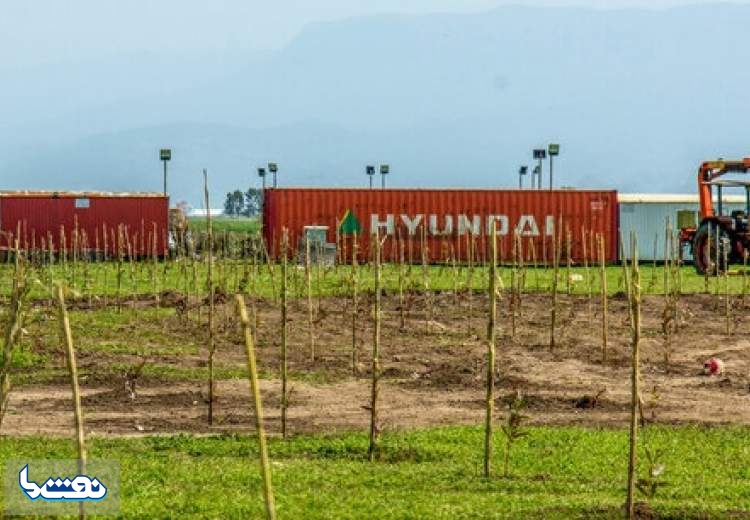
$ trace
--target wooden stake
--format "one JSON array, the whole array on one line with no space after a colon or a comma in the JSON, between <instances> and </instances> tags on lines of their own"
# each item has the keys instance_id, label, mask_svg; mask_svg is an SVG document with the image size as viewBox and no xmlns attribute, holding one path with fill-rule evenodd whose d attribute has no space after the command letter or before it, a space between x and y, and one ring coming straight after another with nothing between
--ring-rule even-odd
<instances>
[{"instance_id":1,"label":"wooden stake","mask_svg":"<svg viewBox=\"0 0 750 520\"><path fill-rule=\"evenodd\" d=\"M635 234L631 235L632 289L631 311L632 317L632 346L631 381L631 407L629 449L629 456L626 509L629 519L635 519L635 505L634 500L637 458L638 413L640 392L639 387L639 347L641 335L641 294L640 275L637 257L638 257L636 246L637 242Z\"/></svg>"},{"instance_id":2,"label":"wooden stake","mask_svg":"<svg viewBox=\"0 0 750 520\"><path fill-rule=\"evenodd\" d=\"M400 330L406 330L406 306L404 292L404 288L406 281L407 271L406 273L405 256L405 247L403 238L399 238L399 242L400 250L398 272L399 296L399 302Z\"/></svg>"},{"instance_id":3,"label":"wooden stake","mask_svg":"<svg viewBox=\"0 0 750 520\"><path fill-rule=\"evenodd\" d=\"M25 280L22 261L20 255L18 239L15 239L15 262L13 282L10 305L8 311L8 320L5 326L2 364L0 364L0 428L7 408L11 387L10 372L12 364L13 353L21 335L22 323L22 305L26 290Z\"/></svg>"},{"instance_id":4,"label":"wooden stake","mask_svg":"<svg viewBox=\"0 0 750 520\"><path fill-rule=\"evenodd\" d=\"M724 270L725 292L725 307L726 335L731 335L731 314L730 295L728 259L728 255L727 246L723 248L723 260L725 268Z\"/></svg>"},{"instance_id":5,"label":"wooden stake","mask_svg":"<svg viewBox=\"0 0 750 520\"><path fill-rule=\"evenodd\" d=\"M557 313L558 287L559 267L561 252L561 228L562 222L560 217L553 231L553 242L552 246L553 264L552 297L552 303L550 327L550 351L554 351L555 347L555 333Z\"/></svg>"},{"instance_id":6,"label":"wooden stake","mask_svg":"<svg viewBox=\"0 0 750 520\"><path fill-rule=\"evenodd\" d=\"M260 457L261 476L263 481L263 491L266 510L266 519L275 520L275 511L270 462L267 448L261 397L258 379L253 338L250 323L242 294L236 296L237 311L242 325L246 350L248 370L248 375L255 414L256 433L258 438Z\"/></svg>"},{"instance_id":7,"label":"wooden stake","mask_svg":"<svg viewBox=\"0 0 750 520\"><path fill-rule=\"evenodd\" d=\"M602 315L602 362L606 364L607 360L608 338L608 293L606 273L605 240L604 235L599 235L599 253L601 297Z\"/></svg>"},{"instance_id":8,"label":"wooden stake","mask_svg":"<svg viewBox=\"0 0 750 520\"><path fill-rule=\"evenodd\" d=\"M204 188L204 200L207 217L206 221L208 242L206 254L207 256L207 277L209 304L208 325L208 352L209 386L208 421L209 426L213 424L213 409L215 394L214 367L215 344L214 337L214 321L215 291L213 275L213 234L210 210L210 202L207 175L207 170L203 168Z\"/></svg>"},{"instance_id":9,"label":"wooden stake","mask_svg":"<svg viewBox=\"0 0 750 520\"><path fill-rule=\"evenodd\" d=\"M78 454L78 471L80 475L86 475L86 461L87 457L84 433L84 426L80 392L78 381L76 358L68 314L66 309L63 286L59 283L56 287L56 293L58 304L58 310L60 326L60 333L65 345L66 353L66 363L69 372L74 408ZM79 504L79 518L85 518L85 504L82 500Z\"/></svg>"},{"instance_id":10,"label":"wooden stake","mask_svg":"<svg viewBox=\"0 0 750 520\"><path fill-rule=\"evenodd\" d=\"M352 375L358 376L358 351L357 338L358 316L358 267L357 254L358 254L357 237L356 232L353 236L351 271L350 281L352 289L352 302L351 325L352 336L351 357Z\"/></svg>"},{"instance_id":11,"label":"wooden stake","mask_svg":"<svg viewBox=\"0 0 750 520\"><path fill-rule=\"evenodd\" d=\"M377 410L379 390L380 365L379 360L381 317L381 246L379 233L377 229L374 238L374 298L375 296L374 309L373 344L372 355L372 373L370 415L370 440L368 452L370 461L374 461L378 447L378 440L380 428L378 424L378 410Z\"/></svg>"},{"instance_id":12,"label":"wooden stake","mask_svg":"<svg viewBox=\"0 0 750 520\"><path fill-rule=\"evenodd\" d=\"M491 262L489 267L488 286L489 312L487 328L487 349L486 396L485 404L486 408L484 448L484 478L490 478L491 470L493 443L493 423L494 401L495 357L497 300L497 250L496 223L493 219L490 232L491 248Z\"/></svg>"},{"instance_id":13,"label":"wooden stake","mask_svg":"<svg viewBox=\"0 0 750 520\"><path fill-rule=\"evenodd\" d=\"M584 269L586 280L586 285L588 301L588 307L589 321L591 321L593 317L592 294L592 290L591 275L589 265L587 242L587 235L586 230L583 226L581 229L583 253ZM592 250L592 257L594 252Z\"/></svg>"},{"instance_id":14,"label":"wooden stake","mask_svg":"<svg viewBox=\"0 0 750 520\"><path fill-rule=\"evenodd\" d=\"M314 310L312 290L312 267L310 255L311 253L310 243L307 237L305 237L305 243L306 247L305 256L305 266L306 286L308 309L308 322L309 340L310 356L311 362L315 363L315 349ZM317 259L320 263L320 258L318 255Z\"/></svg>"},{"instance_id":15,"label":"wooden stake","mask_svg":"<svg viewBox=\"0 0 750 520\"><path fill-rule=\"evenodd\" d=\"M281 409L281 416L282 438L287 439L287 419L288 397L287 385L288 371L287 346L288 322L288 261L287 257L288 251L288 230L283 228L281 251L281 324L281 378L282 382Z\"/></svg>"},{"instance_id":16,"label":"wooden stake","mask_svg":"<svg viewBox=\"0 0 750 520\"><path fill-rule=\"evenodd\" d=\"M570 227L566 225L566 279L567 277L566 289L567 295L570 296L572 292L572 282L571 278L572 272L572 260L571 256L572 242L572 236L571 232Z\"/></svg>"}]
</instances>

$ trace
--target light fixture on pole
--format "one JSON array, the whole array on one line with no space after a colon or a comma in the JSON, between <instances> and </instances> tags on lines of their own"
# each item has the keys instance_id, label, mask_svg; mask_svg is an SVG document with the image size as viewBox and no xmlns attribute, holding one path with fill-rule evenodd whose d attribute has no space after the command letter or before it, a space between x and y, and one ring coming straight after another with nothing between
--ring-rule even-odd
<instances>
[{"instance_id":1,"label":"light fixture on pole","mask_svg":"<svg viewBox=\"0 0 750 520\"><path fill-rule=\"evenodd\" d=\"M273 187L277 189L277 174L278 168L277 164L273 162L269 162L268 164L268 168L269 172L273 174Z\"/></svg>"},{"instance_id":2,"label":"light fixture on pole","mask_svg":"<svg viewBox=\"0 0 750 520\"><path fill-rule=\"evenodd\" d=\"M160 149L160 159L163 163L163 193L166 197L167 193L167 164L171 159L171 149Z\"/></svg>"},{"instance_id":3,"label":"light fixture on pole","mask_svg":"<svg viewBox=\"0 0 750 520\"><path fill-rule=\"evenodd\" d=\"M538 149L533 149L533 158L538 160L538 164L534 171L538 176L537 188L540 189L542 188L542 182L541 178L542 172L542 160L546 159L547 151L543 148Z\"/></svg>"},{"instance_id":4,"label":"light fixture on pole","mask_svg":"<svg viewBox=\"0 0 750 520\"><path fill-rule=\"evenodd\" d=\"M366 174L368 175L369 179L369 186L371 190L373 187L373 178L375 174L375 167L371 165L367 165L366 168Z\"/></svg>"},{"instance_id":5,"label":"light fixture on pole","mask_svg":"<svg viewBox=\"0 0 750 520\"><path fill-rule=\"evenodd\" d=\"M258 167L257 170L258 176L261 178L262 182L262 188L265 192L266 186L266 169L262 167Z\"/></svg>"},{"instance_id":6,"label":"light fixture on pole","mask_svg":"<svg viewBox=\"0 0 750 520\"><path fill-rule=\"evenodd\" d=\"M380 166L381 182L381 188L385 190L386 184L386 177L389 173L389 165L385 164L381 164Z\"/></svg>"},{"instance_id":7,"label":"light fixture on pole","mask_svg":"<svg viewBox=\"0 0 750 520\"><path fill-rule=\"evenodd\" d=\"M263 182L263 189L265 192L266 186L266 169L264 168L258 168L258 176Z\"/></svg>"},{"instance_id":8,"label":"light fixture on pole","mask_svg":"<svg viewBox=\"0 0 750 520\"><path fill-rule=\"evenodd\" d=\"M550 162L549 164L550 168L550 190L554 189L553 188L553 158L559 155L560 148L560 144L549 144L548 149L549 158Z\"/></svg>"},{"instance_id":9,"label":"light fixture on pole","mask_svg":"<svg viewBox=\"0 0 750 520\"><path fill-rule=\"evenodd\" d=\"M537 188L537 189L541 188L541 166L537 165L533 168L532 175L532 188ZM536 179L536 185L534 182L535 177Z\"/></svg>"},{"instance_id":10,"label":"light fixture on pole","mask_svg":"<svg viewBox=\"0 0 750 520\"><path fill-rule=\"evenodd\" d=\"M524 165L519 167L519 172L518 170L519 178L519 189L523 189L523 178L528 172L528 166Z\"/></svg>"}]
</instances>

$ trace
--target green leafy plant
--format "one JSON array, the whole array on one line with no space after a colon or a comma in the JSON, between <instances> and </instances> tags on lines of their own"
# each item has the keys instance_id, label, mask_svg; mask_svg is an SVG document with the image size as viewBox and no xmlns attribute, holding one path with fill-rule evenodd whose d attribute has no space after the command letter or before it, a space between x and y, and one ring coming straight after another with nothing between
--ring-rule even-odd
<instances>
[{"instance_id":1,"label":"green leafy plant","mask_svg":"<svg viewBox=\"0 0 750 520\"><path fill-rule=\"evenodd\" d=\"M510 470L510 454L513 446L516 441L528 435L524 427L524 424L528 417L522 413L526 406L526 402L520 392L516 392L508 402L508 411L505 424L501 426L501 430L505 438L505 447L503 476L508 478Z\"/></svg>"},{"instance_id":2,"label":"green leafy plant","mask_svg":"<svg viewBox=\"0 0 750 520\"><path fill-rule=\"evenodd\" d=\"M646 475L636 480L636 488L644 495L649 498L653 498L659 489L668 483L661 478L667 466L662 461L664 454L664 450L646 445L644 450L647 463L646 471Z\"/></svg>"}]
</instances>

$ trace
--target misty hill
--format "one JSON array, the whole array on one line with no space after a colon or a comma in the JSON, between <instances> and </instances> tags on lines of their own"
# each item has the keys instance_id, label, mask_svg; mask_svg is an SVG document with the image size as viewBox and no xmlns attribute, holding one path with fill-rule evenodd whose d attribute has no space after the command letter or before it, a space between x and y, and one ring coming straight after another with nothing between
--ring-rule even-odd
<instances>
[{"instance_id":1,"label":"misty hill","mask_svg":"<svg viewBox=\"0 0 750 520\"><path fill-rule=\"evenodd\" d=\"M15 77L14 109L0 126L0 173L7 187L92 187L106 189L160 189L162 179L155 152L161 145L174 148L172 194L200 203L200 167L209 167L215 194L256 181L253 168L270 160L280 162L282 184L363 185L363 164L389 162L392 166L391 185L515 186L517 165L531 163L530 149L555 140L563 145L557 176L561 184L590 187L613 187L630 191L694 191L694 172L701 159L749 155L744 122L750 111L747 93L749 48L745 43L745 27L750 18L750 6L729 5L652 11L506 7L480 15L378 16L310 26L282 51L240 60L235 57L216 68L214 60L152 58L155 63L170 62L168 80L133 59L104 64L105 76L92 69L97 90L75 98L60 71L45 96L37 94L33 105L23 93L23 77ZM35 71L35 84L44 82L45 70Z\"/></svg>"}]
</instances>

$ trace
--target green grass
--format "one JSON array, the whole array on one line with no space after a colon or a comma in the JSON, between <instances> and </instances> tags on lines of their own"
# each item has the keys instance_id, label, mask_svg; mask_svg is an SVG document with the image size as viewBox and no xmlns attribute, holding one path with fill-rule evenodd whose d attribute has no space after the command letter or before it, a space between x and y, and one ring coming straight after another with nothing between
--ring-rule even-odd
<instances>
[{"instance_id":1,"label":"green grass","mask_svg":"<svg viewBox=\"0 0 750 520\"><path fill-rule=\"evenodd\" d=\"M506 479L496 476L487 481L481 477L482 431L478 428L454 427L383 435L381 461L371 464L364 459L368 440L363 433L334 436L296 437L286 442L272 438L270 446L277 510L279 519L375 518L620 518L619 509L624 501L627 458L627 435L626 431L574 428L529 428L529 435L517 443L512 454L512 476ZM92 439L89 443L90 458L120 459L122 488L121 516L128 518L262 518L263 508L255 437L229 436L199 438L187 436L128 439ZM649 430L651 443L665 449L665 486L648 503L662 518L720 518L732 512L750 511L750 490L746 484L750 471L750 448L747 443L748 429L737 427L706 428L686 427L655 427ZM49 458L75 458L73 440L39 438L5 439L0 443L0 459ZM499 437L495 454L498 465L503 455Z\"/></svg>"},{"instance_id":2,"label":"green grass","mask_svg":"<svg viewBox=\"0 0 750 520\"><path fill-rule=\"evenodd\" d=\"M260 223L257 217L239 217L237 218L223 216L219 217L211 217L213 232L228 232L258 234L260 231ZM206 217L189 217L189 229L199 231L205 231L207 227Z\"/></svg>"},{"instance_id":3,"label":"green grass","mask_svg":"<svg viewBox=\"0 0 750 520\"><path fill-rule=\"evenodd\" d=\"M154 263L149 261L129 263L103 262L88 264L47 266L36 270L33 277L38 281L32 285L31 298L51 298L50 288L53 281L63 280L73 289L76 296L83 299L108 297L108 303L115 303L118 297L124 301L132 296L151 297L164 291L172 291L204 297L207 293L207 261L203 260L180 259L182 260ZM229 294L242 290L261 297L271 298L278 294L280 283L280 265L254 265L248 261L223 259L214 262L214 285ZM450 266L432 265L423 270L422 266L407 266L403 269L405 290L423 291L426 277L431 291L452 291L456 286L461 292L469 287L475 291L486 291L488 267L458 267L455 273ZM351 292L351 267L346 265L313 270L312 288L316 296L349 296ZM705 278L696 274L692 267L686 266L680 270L680 286L683 294L725 292L725 281L723 277ZM584 296L590 289L596 295L600 290L599 270L574 267L571 271L571 294ZM549 293L554 272L548 268L526 269L525 293ZM664 290L663 268L659 266L641 265L641 277L644 294L661 294ZM612 295L624 292L622 266L607 266L606 271L608 293ZM306 288L304 269L296 265L290 271L290 296L304 297ZM400 266L388 263L383 268L383 288L391 294L398 290ZM750 277L737 274L728 277L730 294L750 293ZM373 271L371 265L363 265L358 268L359 286L362 292L373 291ZM0 296L9 296L12 285L12 265L2 264L0 268ZM505 289L510 287L512 270L508 267L499 269ZM561 268L558 287L561 293L567 292L568 272Z\"/></svg>"}]
</instances>

